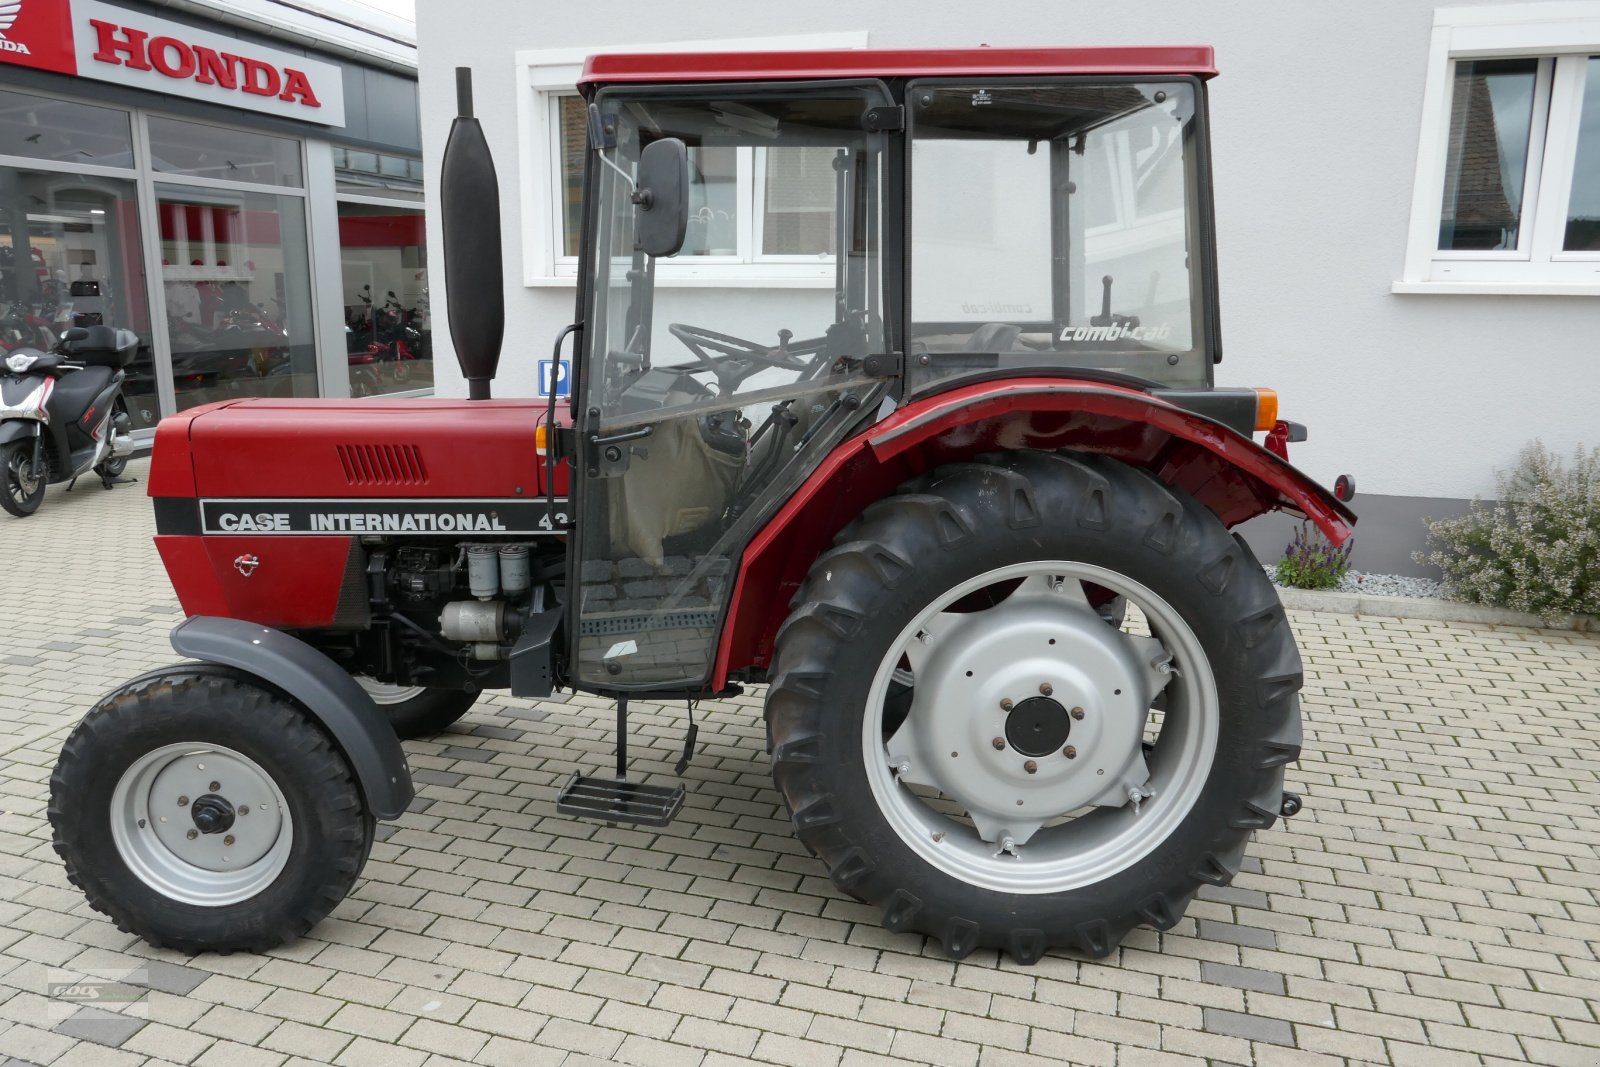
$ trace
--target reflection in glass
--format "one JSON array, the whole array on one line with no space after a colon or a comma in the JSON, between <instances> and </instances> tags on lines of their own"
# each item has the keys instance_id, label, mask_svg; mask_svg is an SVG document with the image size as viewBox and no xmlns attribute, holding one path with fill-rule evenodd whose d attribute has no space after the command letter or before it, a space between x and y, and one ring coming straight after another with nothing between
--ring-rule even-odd
<instances>
[{"instance_id":1,"label":"reflection in glass","mask_svg":"<svg viewBox=\"0 0 1600 1067\"><path fill-rule=\"evenodd\" d=\"M357 397L433 386L433 371L423 211L394 206L339 203L344 312L351 395Z\"/></svg>"},{"instance_id":2,"label":"reflection in glass","mask_svg":"<svg viewBox=\"0 0 1600 1067\"><path fill-rule=\"evenodd\" d=\"M158 185L162 270L177 408L244 396L315 396L317 387L304 207L299 197Z\"/></svg>"},{"instance_id":3,"label":"reflection in glass","mask_svg":"<svg viewBox=\"0 0 1600 1067\"><path fill-rule=\"evenodd\" d=\"M761 253L769 255L793 255L824 256L832 254L835 223L836 172L833 167L837 149L825 146L770 147L761 151L765 171Z\"/></svg>"},{"instance_id":4,"label":"reflection in glass","mask_svg":"<svg viewBox=\"0 0 1600 1067\"><path fill-rule=\"evenodd\" d=\"M562 254L571 257L578 256L581 231L581 202L583 181L584 153L587 144L585 103L580 96L571 95L558 97L559 114L558 119L561 185L560 196L563 229Z\"/></svg>"},{"instance_id":5,"label":"reflection in glass","mask_svg":"<svg viewBox=\"0 0 1600 1067\"><path fill-rule=\"evenodd\" d=\"M1444 189L1438 248L1442 250L1515 250L1520 230L1538 59L1458 61L1455 66Z\"/></svg>"},{"instance_id":6,"label":"reflection in glass","mask_svg":"<svg viewBox=\"0 0 1600 1067\"><path fill-rule=\"evenodd\" d=\"M159 415L150 339L149 307L142 273L136 197L133 181L0 168L0 353L19 346L49 349L65 328L100 324L133 330L142 341L134 362L129 368L124 393L135 429L153 426Z\"/></svg>"},{"instance_id":7,"label":"reflection in glass","mask_svg":"<svg viewBox=\"0 0 1600 1067\"><path fill-rule=\"evenodd\" d=\"M127 112L0 89L0 154L63 162L115 167L132 167L130 117Z\"/></svg>"},{"instance_id":8,"label":"reflection in glass","mask_svg":"<svg viewBox=\"0 0 1600 1067\"><path fill-rule=\"evenodd\" d=\"M1579 133L1563 248L1568 251L1600 251L1600 57L1590 57L1585 66L1586 83L1582 101Z\"/></svg>"},{"instance_id":9,"label":"reflection in glass","mask_svg":"<svg viewBox=\"0 0 1600 1067\"><path fill-rule=\"evenodd\" d=\"M152 165L156 172L187 175L214 179L293 187L302 186L301 145L296 140L267 136L254 131L236 130L151 115L148 120Z\"/></svg>"}]
</instances>

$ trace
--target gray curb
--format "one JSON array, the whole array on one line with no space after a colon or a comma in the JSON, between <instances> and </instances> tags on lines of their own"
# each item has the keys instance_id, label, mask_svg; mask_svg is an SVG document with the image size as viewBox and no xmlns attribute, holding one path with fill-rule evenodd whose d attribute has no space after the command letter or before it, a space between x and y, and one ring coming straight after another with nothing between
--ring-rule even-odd
<instances>
[{"instance_id":1,"label":"gray curb","mask_svg":"<svg viewBox=\"0 0 1600 1067\"><path fill-rule=\"evenodd\" d=\"M1309 590L1281 587L1277 590L1286 609L1447 622L1459 622L1600 633L1600 618L1585 615L1564 617L1547 622L1537 615L1496 607L1430 598L1404 597L1325 590Z\"/></svg>"}]
</instances>

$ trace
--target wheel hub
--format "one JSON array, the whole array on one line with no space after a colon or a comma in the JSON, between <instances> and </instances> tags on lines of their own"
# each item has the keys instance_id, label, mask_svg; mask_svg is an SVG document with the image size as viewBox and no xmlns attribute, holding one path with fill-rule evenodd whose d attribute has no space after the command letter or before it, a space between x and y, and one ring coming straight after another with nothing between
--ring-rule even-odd
<instances>
[{"instance_id":1,"label":"wheel hub","mask_svg":"<svg viewBox=\"0 0 1600 1067\"><path fill-rule=\"evenodd\" d=\"M191 810L191 817L197 829L203 834L212 834L225 832L233 827L236 817L235 808L227 799L216 794L207 794L194 801Z\"/></svg>"},{"instance_id":2,"label":"wheel hub","mask_svg":"<svg viewBox=\"0 0 1600 1067\"><path fill-rule=\"evenodd\" d=\"M1015 705L1007 717L1005 725L1005 737L1011 748L1026 756L1035 757L1052 756L1062 751L1070 732L1072 720L1067 708L1050 697L1038 696L1029 698Z\"/></svg>"}]
</instances>

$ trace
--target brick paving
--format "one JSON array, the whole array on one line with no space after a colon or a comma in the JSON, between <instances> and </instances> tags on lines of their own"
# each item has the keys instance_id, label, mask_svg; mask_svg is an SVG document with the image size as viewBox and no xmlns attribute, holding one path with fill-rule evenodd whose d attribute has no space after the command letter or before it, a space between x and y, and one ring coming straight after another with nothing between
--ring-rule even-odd
<instances>
[{"instance_id":1,"label":"brick paving","mask_svg":"<svg viewBox=\"0 0 1600 1067\"><path fill-rule=\"evenodd\" d=\"M303 1063L413 1067L468 1062L536 1067L612 1061L657 1067L762 1063L859 1067L886 1062L988 1067L1066 1062L1097 1065L1310 1064L1600 1064L1600 724L1600 637L1573 633L1294 613L1307 664L1305 756L1288 778L1308 806L1293 822L1259 836L1235 885L1204 892L1173 931L1137 931L1114 957L1098 963L1059 953L1028 969L983 953L954 964L917 937L882 932L874 912L840 895L792 837L763 756L759 693L702 705L702 752L686 775L691 794L683 817L662 832L609 828L555 816L552 796L570 771L607 765L611 710L599 699L485 700L447 736L407 746L420 785L414 810L383 829L355 893L307 938L266 956L186 957L147 949L90 912L50 851L44 813L48 772L68 728L112 684L173 659L165 633L181 617L150 542L151 516L140 486L51 492L41 513L23 522L0 516L0 561L8 584L0 625L0 1061L71 1067L173 1063L242 1067ZM682 735L681 708L637 703L633 766L668 781ZM61 974L123 977L148 989L134 1012L79 1007L51 993Z\"/></svg>"}]
</instances>

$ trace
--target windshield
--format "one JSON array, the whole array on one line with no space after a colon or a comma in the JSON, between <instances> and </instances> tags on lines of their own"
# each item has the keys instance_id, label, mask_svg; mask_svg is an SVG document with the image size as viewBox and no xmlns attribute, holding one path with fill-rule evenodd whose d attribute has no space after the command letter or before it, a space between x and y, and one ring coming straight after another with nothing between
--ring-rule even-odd
<instances>
[{"instance_id":1,"label":"windshield","mask_svg":"<svg viewBox=\"0 0 1600 1067\"><path fill-rule=\"evenodd\" d=\"M1195 89L1190 82L1098 83L1075 79L1046 84L914 83L908 91L911 119L911 372L914 388L954 375L1002 368L1013 373L1032 366L1096 368L1172 385L1206 385L1210 380L1199 279L1198 183Z\"/></svg>"}]
</instances>

